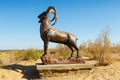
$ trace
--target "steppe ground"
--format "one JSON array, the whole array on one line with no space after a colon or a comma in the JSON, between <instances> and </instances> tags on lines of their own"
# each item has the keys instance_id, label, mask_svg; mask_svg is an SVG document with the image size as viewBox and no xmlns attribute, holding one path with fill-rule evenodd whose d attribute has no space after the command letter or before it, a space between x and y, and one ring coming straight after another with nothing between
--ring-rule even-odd
<instances>
[{"instance_id":1,"label":"steppe ground","mask_svg":"<svg viewBox=\"0 0 120 80\"><path fill-rule=\"evenodd\" d=\"M39 75L37 71L36 70L35 64L40 62L40 60L35 60L37 61L31 60L21 61L14 63L16 64L12 64L5 66L6 67L0 69L0 80L116 80L120 80L120 56L119 54L115 54L114 56L113 54L113 58L117 60L114 60L112 64L105 66L101 66L95 67L91 70L76 71L74 72L71 71L67 73L57 74L58 73L54 74L57 75L53 77L51 76L45 77L41 79L39 77ZM5 59L5 56L4 57ZM6 58L7 60L7 57Z\"/></svg>"}]
</instances>

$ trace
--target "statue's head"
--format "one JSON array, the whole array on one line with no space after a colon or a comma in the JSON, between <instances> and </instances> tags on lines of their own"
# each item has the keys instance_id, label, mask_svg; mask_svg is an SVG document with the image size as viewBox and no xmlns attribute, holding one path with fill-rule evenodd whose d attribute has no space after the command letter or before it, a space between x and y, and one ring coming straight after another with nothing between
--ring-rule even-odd
<instances>
[{"instance_id":1,"label":"statue's head","mask_svg":"<svg viewBox=\"0 0 120 80\"><path fill-rule=\"evenodd\" d=\"M45 20L47 17L47 13L45 12L43 12L38 16L39 20L40 18L39 23L41 22L42 24L43 20Z\"/></svg>"},{"instance_id":2,"label":"statue's head","mask_svg":"<svg viewBox=\"0 0 120 80\"><path fill-rule=\"evenodd\" d=\"M52 24L53 26L56 22L57 21L56 10L53 6L49 6L47 10L41 13L38 17L40 19L39 22L40 23L41 21L41 24L44 20L49 19L49 14L52 13L54 14L54 17L51 21L51 22L55 20L56 21Z\"/></svg>"}]
</instances>

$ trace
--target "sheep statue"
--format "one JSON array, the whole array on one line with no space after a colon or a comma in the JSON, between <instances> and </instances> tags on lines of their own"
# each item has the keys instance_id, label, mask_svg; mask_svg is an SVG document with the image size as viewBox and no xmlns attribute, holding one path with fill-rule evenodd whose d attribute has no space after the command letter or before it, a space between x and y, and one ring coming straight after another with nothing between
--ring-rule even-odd
<instances>
[{"instance_id":1,"label":"sheep statue","mask_svg":"<svg viewBox=\"0 0 120 80\"><path fill-rule=\"evenodd\" d=\"M76 50L77 54L76 58L80 58L79 54L79 50L76 44L77 38L73 35L71 33L65 32L59 30L52 26L54 25L55 25L55 24L57 20L56 11L55 7L51 6L49 6L47 10L41 13L38 17L40 19L39 22L40 24L41 22L40 29L40 35L44 43L44 54L41 56L43 57L47 54L48 44L50 42L61 43L68 46L71 50L71 52L72 50L71 55L69 59L71 59L73 56L74 48ZM55 14L54 15L53 19L51 20L50 21L49 14L51 13ZM54 23L52 24L49 22L51 22L54 21Z\"/></svg>"}]
</instances>

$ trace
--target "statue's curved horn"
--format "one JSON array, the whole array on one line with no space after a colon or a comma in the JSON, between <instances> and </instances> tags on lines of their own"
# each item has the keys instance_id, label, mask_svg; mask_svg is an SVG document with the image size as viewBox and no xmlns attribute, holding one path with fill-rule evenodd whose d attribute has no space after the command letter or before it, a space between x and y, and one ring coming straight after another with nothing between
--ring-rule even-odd
<instances>
[{"instance_id":1,"label":"statue's curved horn","mask_svg":"<svg viewBox=\"0 0 120 80\"><path fill-rule=\"evenodd\" d=\"M51 22L55 20L55 21L52 25L52 26L56 24L55 23L57 22L56 10L55 7L51 6L49 6L46 12L48 13L48 15L51 13L55 14L54 15L54 17L51 21Z\"/></svg>"}]
</instances>

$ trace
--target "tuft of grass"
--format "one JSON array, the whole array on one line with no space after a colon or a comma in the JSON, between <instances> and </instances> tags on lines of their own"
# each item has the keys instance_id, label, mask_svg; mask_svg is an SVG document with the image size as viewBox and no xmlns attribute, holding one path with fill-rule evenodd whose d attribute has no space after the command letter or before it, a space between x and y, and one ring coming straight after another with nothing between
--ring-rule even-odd
<instances>
[{"instance_id":1,"label":"tuft of grass","mask_svg":"<svg viewBox=\"0 0 120 80\"><path fill-rule=\"evenodd\" d=\"M0 69L4 67L6 65L3 65L3 63L0 59Z\"/></svg>"},{"instance_id":2,"label":"tuft of grass","mask_svg":"<svg viewBox=\"0 0 120 80\"><path fill-rule=\"evenodd\" d=\"M1 77L2 79L6 77L7 76L3 75Z\"/></svg>"}]
</instances>

